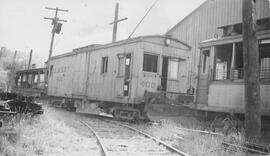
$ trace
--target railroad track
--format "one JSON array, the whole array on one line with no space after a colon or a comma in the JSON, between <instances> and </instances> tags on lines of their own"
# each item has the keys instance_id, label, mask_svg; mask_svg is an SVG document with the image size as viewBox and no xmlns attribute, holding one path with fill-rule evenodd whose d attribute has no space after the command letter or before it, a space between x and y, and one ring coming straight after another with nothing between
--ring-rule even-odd
<instances>
[{"instance_id":1,"label":"railroad track","mask_svg":"<svg viewBox=\"0 0 270 156\"><path fill-rule=\"evenodd\" d=\"M241 145L227 142L223 141L225 142L222 142L223 148L224 149L231 152L236 154L236 155L240 154L237 152L242 151L243 151L249 154L254 155L270 155L270 148L259 144L254 143L246 142ZM176 131L185 131L194 133L198 133L207 135L211 135L219 137L225 137L224 135L220 133L216 133L208 131L197 130L185 128L175 127L174 130L171 130L168 128L171 132L178 134L180 134ZM184 137L178 137L179 139L184 140ZM218 149L221 150L223 149Z\"/></svg>"},{"instance_id":2,"label":"railroad track","mask_svg":"<svg viewBox=\"0 0 270 156\"><path fill-rule=\"evenodd\" d=\"M122 124L111 119L103 116L96 116L95 118L108 124L112 124L119 127L120 126L130 130L136 133L135 135L138 135L138 133L154 141L159 144L164 146L167 150L171 151L171 154L163 152L146 152L143 154L147 153L150 155L159 155L157 154L164 155L173 155L173 153L177 155L189 155L169 145L163 141L143 132L133 127L137 127L135 126L131 126L124 124ZM216 150L223 150L228 151L235 154L236 155L240 155L244 154L240 152L240 151L248 153L250 155L270 155L270 148L262 145L247 142L242 145L226 142L224 141L222 144L222 148ZM182 138L181 133L178 133L178 131L185 131L194 133L198 133L208 135L213 135L219 137L224 137L224 135L220 133L216 133L208 131L197 130L191 129L186 128L174 127L174 129L169 128L167 129L173 133L178 134L180 134L175 136L179 139L184 140L184 135ZM94 133L96 133L96 136L99 137L98 140L104 140L104 138L99 136L99 130L96 130L91 127L90 124L84 121L80 121L83 122L85 126L88 125L87 127ZM107 150L106 146L107 147L104 143L100 143L103 149ZM103 155L108 156L108 152L101 150L103 151ZM142 155L143 151L142 153L137 153L134 155ZM130 155L128 154L123 154L126 155ZM210 151L213 152L215 151Z\"/></svg>"},{"instance_id":3,"label":"railroad track","mask_svg":"<svg viewBox=\"0 0 270 156\"><path fill-rule=\"evenodd\" d=\"M154 137L139 130L127 125L118 122L95 118L84 118L84 120L78 120L93 133L96 138L101 150L102 156L110 156L115 155L119 156L124 155L122 156L132 155L136 156L141 155L169 156L189 156L185 153Z\"/></svg>"}]
</instances>

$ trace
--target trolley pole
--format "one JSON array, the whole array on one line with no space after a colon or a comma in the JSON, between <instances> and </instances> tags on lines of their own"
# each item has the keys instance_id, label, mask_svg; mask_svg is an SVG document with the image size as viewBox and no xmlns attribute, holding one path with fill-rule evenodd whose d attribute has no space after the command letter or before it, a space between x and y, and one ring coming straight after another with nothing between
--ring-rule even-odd
<instances>
[{"instance_id":1,"label":"trolley pole","mask_svg":"<svg viewBox=\"0 0 270 156\"><path fill-rule=\"evenodd\" d=\"M29 70L31 66L32 56L33 50L31 49L29 56L28 65L27 69Z\"/></svg>"}]
</instances>

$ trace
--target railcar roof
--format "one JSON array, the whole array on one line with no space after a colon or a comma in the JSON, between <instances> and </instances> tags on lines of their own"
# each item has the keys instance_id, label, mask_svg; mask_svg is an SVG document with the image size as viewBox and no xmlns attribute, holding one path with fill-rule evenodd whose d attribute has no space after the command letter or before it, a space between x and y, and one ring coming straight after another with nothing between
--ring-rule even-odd
<instances>
[{"instance_id":1,"label":"railcar roof","mask_svg":"<svg viewBox=\"0 0 270 156\"><path fill-rule=\"evenodd\" d=\"M87 51L96 50L104 48L112 47L113 46L117 46L125 44L133 43L138 42L145 41L145 39L154 38L160 38L169 39L179 43L183 45L189 50L191 49L191 46L190 46L186 43L177 39L173 38L169 36L159 35L149 35L147 36L141 36L133 38L117 41L112 43L102 44L93 44L89 45L74 49L70 52L54 56L51 59L61 58L62 57L74 55L78 53L79 52L83 52Z\"/></svg>"},{"instance_id":2,"label":"railcar roof","mask_svg":"<svg viewBox=\"0 0 270 156\"><path fill-rule=\"evenodd\" d=\"M28 69L22 70L17 71L17 73L32 72L43 71L47 68L36 68L32 69Z\"/></svg>"}]
</instances>

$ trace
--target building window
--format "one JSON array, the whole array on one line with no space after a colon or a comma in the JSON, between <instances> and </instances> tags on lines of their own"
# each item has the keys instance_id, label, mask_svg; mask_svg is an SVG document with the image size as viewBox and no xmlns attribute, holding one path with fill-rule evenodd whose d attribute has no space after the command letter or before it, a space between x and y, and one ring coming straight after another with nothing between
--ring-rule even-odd
<instances>
[{"instance_id":1,"label":"building window","mask_svg":"<svg viewBox=\"0 0 270 156\"><path fill-rule=\"evenodd\" d=\"M169 60L169 64L168 77L170 79L177 79L178 77L178 66L179 64L177 60Z\"/></svg>"},{"instance_id":2,"label":"building window","mask_svg":"<svg viewBox=\"0 0 270 156\"><path fill-rule=\"evenodd\" d=\"M156 74L157 70L158 60L158 56L154 55L146 54L144 54L143 63L143 71L151 72L155 72Z\"/></svg>"},{"instance_id":3,"label":"building window","mask_svg":"<svg viewBox=\"0 0 270 156\"><path fill-rule=\"evenodd\" d=\"M102 57L102 66L101 73L107 73L108 69L108 57Z\"/></svg>"}]
</instances>

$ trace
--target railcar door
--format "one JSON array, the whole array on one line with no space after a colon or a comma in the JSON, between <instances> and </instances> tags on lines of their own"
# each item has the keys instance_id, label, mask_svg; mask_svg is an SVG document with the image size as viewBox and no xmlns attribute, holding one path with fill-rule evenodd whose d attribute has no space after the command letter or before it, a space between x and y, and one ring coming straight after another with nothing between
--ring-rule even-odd
<instances>
[{"instance_id":1,"label":"railcar door","mask_svg":"<svg viewBox=\"0 0 270 156\"><path fill-rule=\"evenodd\" d=\"M115 90L116 88L116 96L122 97L123 96L129 96L130 94L131 76L130 78L131 72L131 60L132 62L131 54L119 54L118 57L119 61L118 72L116 79Z\"/></svg>"},{"instance_id":2,"label":"railcar door","mask_svg":"<svg viewBox=\"0 0 270 156\"><path fill-rule=\"evenodd\" d=\"M130 82L131 78L130 80L131 63L131 54L127 54L125 58L125 71L124 82L123 93L124 91L124 96L129 96L130 88Z\"/></svg>"},{"instance_id":3,"label":"railcar door","mask_svg":"<svg viewBox=\"0 0 270 156\"><path fill-rule=\"evenodd\" d=\"M208 93L209 89L208 82L209 84L209 79L210 59L210 49L205 49L201 50L200 70L199 77L197 92L197 103L200 104L207 104L208 102Z\"/></svg>"},{"instance_id":4,"label":"railcar door","mask_svg":"<svg viewBox=\"0 0 270 156\"><path fill-rule=\"evenodd\" d=\"M168 57L163 56L165 57L163 57L162 65L162 69L161 82L161 86L163 91L166 91L167 87L167 81L168 77L167 79L168 73Z\"/></svg>"}]
</instances>

